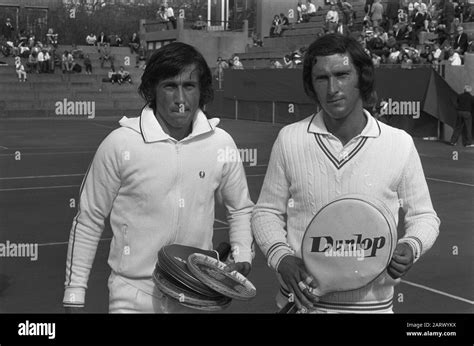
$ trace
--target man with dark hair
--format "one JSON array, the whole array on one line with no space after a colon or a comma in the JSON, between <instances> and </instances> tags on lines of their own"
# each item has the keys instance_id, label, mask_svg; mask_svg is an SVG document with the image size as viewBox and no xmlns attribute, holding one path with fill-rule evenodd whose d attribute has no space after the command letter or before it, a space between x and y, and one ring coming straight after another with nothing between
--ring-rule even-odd
<instances>
[{"instance_id":1,"label":"man with dark hair","mask_svg":"<svg viewBox=\"0 0 474 346\"><path fill-rule=\"evenodd\" d=\"M303 78L305 93L321 107L321 111L282 129L273 147L266 175L259 199L252 216L252 227L256 241L267 258L269 266L277 272L281 286L277 298L277 304L280 308L288 303L288 297L292 297L300 311L329 312L392 312L394 287L413 264L432 246L438 235L439 221L433 208L418 153L410 136L401 130L390 127L376 120L365 108L372 108L374 101L374 68L371 60L362 47L355 39L337 34L329 34L317 39L307 50L304 61ZM313 294L318 285L308 272L302 260L301 241L308 224L319 210L338 197L347 194L363 194L383 202L397 219L400 203L405 213L405 234L399 240L387 270L370 284L359 289L349 291L333 292L319 297Z\"/></svg>"},{"instance_id":2,"label":"man with dark hair","mask_svg":"<svg viewBox=\"0 0 474 346\"><path fill-rule=\"evenodd\" d=\"M109 281L109 312L194 312L164 295L155 287L152 277L159 249L170 244L182 244L207 250L212 249L215 197L226 206L233 262L231 269L248 275L253 254L250 221L253 204L249 196L245 173L241 160L235 157L226 157L221 153L238 151L231 135L217 127L219 119L208 119L202 108L213 99L211 72L203 56L192 46L182 43L171 43L159 49L151 56L143 73L139 90L146 103L139 117L121 119L119 129L113 131L100 145L81 187L79 208L71 229L67 259L64 305L70 310L83 307L88 278L105 220L109 214L113 235L108 262L112 269Z\"/></svg>"}]
</instances>

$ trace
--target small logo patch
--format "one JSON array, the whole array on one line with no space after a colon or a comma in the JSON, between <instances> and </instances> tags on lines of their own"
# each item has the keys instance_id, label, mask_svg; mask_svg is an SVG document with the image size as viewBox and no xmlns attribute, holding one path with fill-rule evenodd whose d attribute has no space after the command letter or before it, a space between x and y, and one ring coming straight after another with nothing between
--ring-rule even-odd
<instances>
[{"instance_id":1,"label":"small logo patch","mask_svg":"<svg viewBox=\"0 0 474 346\"><path fill-rule=\"evenodd\" d=\"M205 172L204 171L200 171L199 174L199 176L202 180L205 176Z\"/></svg>"}]
</instances>

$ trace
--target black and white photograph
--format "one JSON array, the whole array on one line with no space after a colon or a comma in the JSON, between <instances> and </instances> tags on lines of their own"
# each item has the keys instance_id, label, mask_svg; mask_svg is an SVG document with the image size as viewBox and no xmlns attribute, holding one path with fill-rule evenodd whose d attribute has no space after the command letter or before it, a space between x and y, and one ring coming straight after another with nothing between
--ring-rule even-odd
<instances>
[{"instance_id":1,"label":"black and white photograph","mask_svg":"<svg viewBox=\"0 0 474 346\"><path fill-rule=\"evenodd\" d=\"M194 327L180 336L193 344L203 343L213 333L238 332L244 319L253 332L240 341L261 344L316 343L307 332L323 332L332 326L348 326L348 333L321 335L318 343L363 342L350 334L372 323L374 336L392 335L391 343L473 345L472 318L474 311L474 0L0 0L0 321L0 345L93 342L95 336L65 334L93 328L97 332L153 323L165 330L180 323ZM99 339L101 344L127 342L118 333L111 339ZM288 330L306 329L305 337L291 339ZM214 324L215 331L197 333L200 323L203 330ZM185 342L172 333L166 342Z\"/></svg>"}]
</instances>

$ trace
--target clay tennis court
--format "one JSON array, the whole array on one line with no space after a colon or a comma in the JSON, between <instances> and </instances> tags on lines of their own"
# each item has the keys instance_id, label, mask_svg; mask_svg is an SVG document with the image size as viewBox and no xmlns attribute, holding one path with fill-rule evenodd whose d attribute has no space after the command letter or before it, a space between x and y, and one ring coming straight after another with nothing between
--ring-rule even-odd
<instances>
[{"instance_id":1,"label":"clay tennis court","mask_svg":"<svg viewBox=\"0 0 474 346\"><path fill-rule=\"evenodd\" d=\"M32 261L28 258L1 258L0 263L0 313L61 313L68 237L82 179L101 140L118 125L117 119L95 120L0 120L0 243L38 243L38 260ZM415 265L396 288L394 311L401 313L474 313L474 240L474 150L461 147L451 147L439 142L414 140L421 156L433 203L442 223L439 237L433 248ZM257 149L258 157L257 166L245 165L252 200L256 202L262 185L272 145L281 126L249 121L222 120L221 126L233 136L239 148ZM249 277L257 289L257 297L251 302L233 302L227 313L275 313L274 297L277 290L276 277L268 267L262 254L258 251ZM108 227L102 235L90 279L86 299L86 311L93 313L104 313L108 311L107 279L110 272L107 261L111 232ZM223 207L218 207L216 213L214 245L226 240L228 228Z\"/></svg>"}]
</instances>

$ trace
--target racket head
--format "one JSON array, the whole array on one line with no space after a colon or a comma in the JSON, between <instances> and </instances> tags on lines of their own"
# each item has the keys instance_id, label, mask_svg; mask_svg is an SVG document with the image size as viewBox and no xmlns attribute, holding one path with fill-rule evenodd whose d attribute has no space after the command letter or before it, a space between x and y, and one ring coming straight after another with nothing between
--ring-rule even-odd
<instances>
[{"instance_id":1,"label":"racket head","mask_svg":"<svg viewBox=\"0 0 474 346\"><path fill-rule=\"evenodd\" d=\"M397 229L395 219L389 208L376 198L364 195L351 194L343 196L329 203L318 211L308 226L302 240L301 253L307 270L316 280L318 295L322 296L329 293L354 290L366 286L383 274L389 264L394 252L397 239Z\"/></svg>"},{"instance_id":2,"label":"racket head","mask_svg":"<svg viewBox=\"0 0 474 346\"><path fill-rule=\"evenodd\" d=\"M190 271L200 280L209 287L223 295L230 298L240 300L250 300L256 296L256 288L247 278L237 271L230 271L229 267L224 263L212 257L199 253L189 255L187 263Z\"/></svg>"},{"instance_id":3,"label":"racket head","mask_svg":"<svg viewBox=\"0 0 474 346\"><path fill-rule=\"evenodd\" d=\"M217 252L210 250L204 250L194 247L175 244L162 247L158 254L158 262L163 270L184 286L197 293L212 298L220 297L221 295L204 284L192 274L187 265L187 260L190 254L195 253L201 253L217 259Z\"/></svg>"},{"instance_id":4,"label":"racket head","mask_svg":"<svg viewBox=\"0 0 474 346\"><path fill-rule=\"evenodd\" d=\"M167 296L175 300L181 305L204 311L220 311L228 307L231 303L231 299L222 295L220 298L211 298L205 297L182 286L177 283L158 267L157 267L153 273L153 280L160 291Z\"/></svg>"}]
</instances>

